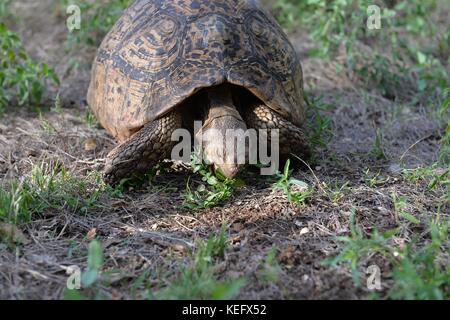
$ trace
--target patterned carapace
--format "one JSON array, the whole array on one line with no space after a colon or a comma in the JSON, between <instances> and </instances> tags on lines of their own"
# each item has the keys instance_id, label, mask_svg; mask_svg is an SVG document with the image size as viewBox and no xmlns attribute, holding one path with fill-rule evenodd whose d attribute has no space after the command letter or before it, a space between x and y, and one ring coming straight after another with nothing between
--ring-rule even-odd
<instances>
[{"instance_id":1,"label":"patterned carapace","mask_svg":"<svg viewBox=\"0 0 450 320\"><path fill-rule=\"evenodd\" d=\"M228 82L246 88L283 117L297 125L302 126L304 109L302 74L300 62L288 38L269 13L255 0L136 0L125 12L102 42L93 66L87 101L100 122L114 137L123 142L147 123L165 114L200 89Z\"/></svg>"}]
</instances>

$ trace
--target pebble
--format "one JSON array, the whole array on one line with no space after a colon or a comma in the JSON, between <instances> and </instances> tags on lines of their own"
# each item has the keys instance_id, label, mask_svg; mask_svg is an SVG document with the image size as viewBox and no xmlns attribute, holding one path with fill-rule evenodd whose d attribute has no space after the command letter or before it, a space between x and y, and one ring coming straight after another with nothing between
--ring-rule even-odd
<instances>
[{"instance_id":1,"label":"pebble","mask_svg":"<svg viewBox=\"0 0 450 320\"><path fill-rule=\"evenodd\" d=\"M306 227L304 228L302 228L300 232L300 235L303 235L309 233L309 229Z\"/></svg>"}]
</instances>

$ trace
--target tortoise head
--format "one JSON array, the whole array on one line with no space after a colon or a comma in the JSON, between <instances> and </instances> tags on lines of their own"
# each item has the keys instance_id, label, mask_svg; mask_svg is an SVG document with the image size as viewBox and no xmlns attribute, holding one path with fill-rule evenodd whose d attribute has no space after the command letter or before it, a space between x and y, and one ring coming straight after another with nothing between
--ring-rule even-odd
<instances>
[{"instance_id":1,"label":"tortoise head","mask_svg":"<svg viewBox=\"0 0 450 320\"><path fill-rule=\"evenodd\" d=\"M197 140L201 139L202 145L202 156L206 163L212 165L216 171L219 171L228 178L232 178L237 175L244 165L247 157L245 143L242 143L247 127L241 116L233 104L231 91L225 86L208 89L208 97L209 107L204 118L204 122L201 133L201 137L199 136L200 132L197 133Z\"/></svg>"},{"instance_id":2,"label":"tortoise head","mask_svg":"<svg viewBox=\"0 0 450 320\"><path fill-rule=\"evenodd\" d=\"M245 123L237 119L233 116L220 116L222 117L212 119L207 126L203 128L202 152L202 156L206 163L212 165L216 171L219 171L228 178L232 178L237 175L245 163L245 149L241 150L242 145L238 140L244 135L246 128Z\"/></svg>"}]
</instances>

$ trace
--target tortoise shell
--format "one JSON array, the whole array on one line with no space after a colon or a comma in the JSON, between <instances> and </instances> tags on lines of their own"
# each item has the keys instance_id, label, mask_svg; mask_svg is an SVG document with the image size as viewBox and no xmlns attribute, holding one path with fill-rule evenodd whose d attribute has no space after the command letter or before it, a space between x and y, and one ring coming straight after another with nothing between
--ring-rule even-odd
<instances>
[{"instance_id":1,"label":"tortoise shell","mask_svg":"<svg viewBox=\"0 0 450 320\"><path fill-rule=\"evenodd\" d=\"M272 16L255 0L136 0L123 14L102 42L93 65L88 95L88 103L98 119L108 132L122 143L146 124L169 112L202 88L228 83L244 87L283 117L299 126L303 123L304 108L302 70L301 65L292 44Z\"/></svg>"}]
</instances>

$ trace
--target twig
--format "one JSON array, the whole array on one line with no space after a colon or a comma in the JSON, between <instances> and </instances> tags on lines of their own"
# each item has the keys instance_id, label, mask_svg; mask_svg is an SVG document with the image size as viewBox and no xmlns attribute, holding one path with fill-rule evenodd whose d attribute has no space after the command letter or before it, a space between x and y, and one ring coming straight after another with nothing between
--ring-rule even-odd
<instances>
[{"instance_id":1,"label":"twig","mask_svg":"<svg viewBox=\"0 0 450 320\"><path fill-rule=\"evenodd\" d=\"M168 235L161 233L152 231L148 231L140 228L136 228L132 226L128 225L124 226L130 231L132 231L139 234L151 239L155 238L159 238L164 240L169 240L169 242L180 242L186 245L191 248L194 247L194 244L190 242L183 239L172 237Z\"/></svg>"},{"instance_id":2,"label":"twig","mask_svg":"<svg viewBox=\"0 0 450 320\"><path fill-rule=\"evenodd\" d=\"M322 188L320 180L318 178L310 166L302 159L296 155L291 153L291 154L299 160L306 165L313 175L319 187L324 194L328 195L326 191Z\"/></svg>"},{"instance_id":3,"label":"twig","mask_svg":"<svg viewBox=\"0 0 450 320\"><path fill-rule=\"evenodd\" d=\"M419 143L425 140L426 139L430 138L433 135L428 135L424 137L423 137L414 143L409 147L408 148L402 155L399 160L402 161L403 161L403 159L409 151L413 148Z\"/></svg>"}]
</instances>

